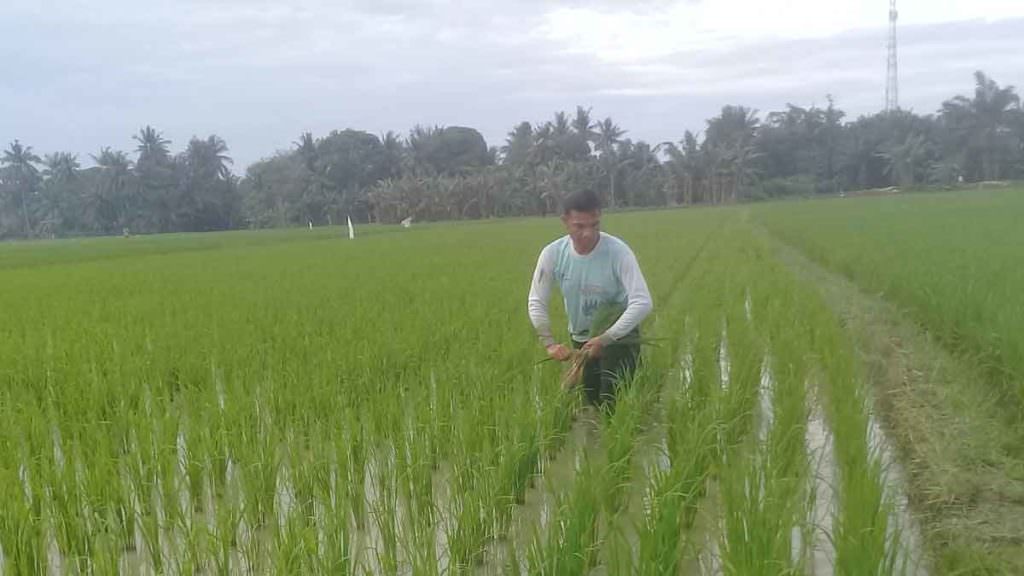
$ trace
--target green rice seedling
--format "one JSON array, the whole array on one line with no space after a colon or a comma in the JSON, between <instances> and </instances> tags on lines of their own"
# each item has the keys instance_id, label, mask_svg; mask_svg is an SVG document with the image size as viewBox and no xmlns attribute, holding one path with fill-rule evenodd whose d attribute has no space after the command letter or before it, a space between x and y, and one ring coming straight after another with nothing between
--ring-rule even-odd
<instances>
[{"instance_id":1,"label":"green rice seedling","mask_svg":"<svg viewBox=\"0 0 1024 576\"><path fill-rule=\"evenodd\" d=\"M534 476L541 469L543 456L540 423L534 399L531 394L524 394L518 386L495 396L495 404L505 408L496 410L494 417L494 439L497 447L494 452L492 477L494 501L494 529L493 538L506 538L512 525L514 509L525 502L527 490ZM524 378L522 386L530 385Z\"/></svg>"},{"instance_id":2,"label":"green rice seedling","mask_svg":"<svg viewBox=\"0 0 1024 576\"><path fill-rule=\"evenodd\" d=\"M355 524L355 530L366 530L368 515L366 507L363 480L367 476L368 449L365 430L353 412L347 412L344 420L347 424L344 433L339 440L344 441L344 458L339 458L339 466L342 461L346 464L346 473L344 477L348 479L345 488L347 492L347 498Z\"/></svg>"},{"instance_id":3,"label":"green rice seedling","mask_svg":"<svg viewBox=\"0 0 1024 576\"><path fill-rule=\"evenodd\" d=\"M714 389L696 381L706 375L702 363L713 363L710 353L695 362L694 381L687 384L685 388L671 388L665 399L666 436L665 453L656 455L655 463L648 466L644 488L642 513L638 531L638 542L634 556L633 569L636 573L669 574L677 572L684 558L683 549L684 535L693 527L699 506L706 493L718 445L715 402L707 402L701 391Z\"/></svg>"},{"instance_id":4,"label":"green rice seedling","mask_svg":"<svg viewBox=\"0 0 1024 576\"><path fill-rule=\"evenodd\" d=\"M804 570L803 554L796 546L807 538L804 521L808 504L805 490L807 479L803 441L806 418L803 389L799 380L777 381L772 371L765 375L773 377L773 408L767 438L749 435L740 456L728 462L722 472L719 483L722 494L724 520L720 547L723 571L732 574L803 574ZM794 533L800 540L794 543Z\"/></svg>"},{"instance_id":5,"label":"green rice seedling","mask_svg":"<svg viewBox=\"0 0 1024 576\"><path fill-rule=\"evenodd\" d=\"M800 366L789 363L790 353L773 344L771 360L767 363L773 380L774 392L772 402L773 423L767 438L767 457L770 463L768 482L770 497L779 503L779 509L770 513L789 524L780 526L778 536L783 542L781 549L793 550L791 565L795 571L803 571L809 549L808 543L812 542L814 529L808 520L814 507L815 494L812 488L812 478L805 443L809 415L807 410L806 377Z\"/></svg>"},{"instance_id":6,"label":"green rice seedling","mask_svg":"<svg viewBox=\"0 0 1024 576\"><path fill-rule=\"evenodd\" d=\"M485 503L480 493L480 486L483 482L483 472L468 466L455 466L453 477L453 491L449 504L451 512L445 527L448 556L450 565L459 569L466 569L476 563L481 552L481 547L488 533L488 527L485 517Z\"/></svg>"},{"instance_id":7,"label":"green rice seedling","mask_svg":"<svg viewBox=\"0 0 1024 576\"><path fill-rule=\"evenodd\" d=\"M273 531L274 536L272 569L273 573L309 573L313 568L318 546L316 527L314 523L313 480L312 471L306 467L300 454L290 453L285 460L285 464L280 473L277 510L278 520Z\"/></svg>"},{"instance_id":8,"label":"green rice seedling","mask_svg":"<svg viewBox=\"0 0 1024 576\"><path fill-rule=\"evenodd\" d=\"M741 445L745 439L753 430L754 416L760 377L760 366L764 351L754 344L745 322L733 316L728 329L723 332L719 353L720 358L727 358L728 366L728 387L723 390L720 415L722 430L720 437L721 444L720 451L723 460L727 460L730 452L737 446Z\"/></svg>"},{"instance_id":9,"label":"green rice seedling","mask_svg":"<svg viewBox=\"0 0 1024 576\"><path fill-rule=\"evenodd\" d=\"M728 574L802 574L801 562L793 556L792 529L799 526L804 518L803 476L788 477L784 468L803 453L803 446L790 440L803 438L790 418L781 419L773 412L767 438L761 439L759 435L747 434L741 444L730 446L729 457L725 459L718 483L722 502L723 520L719 546L723 571ZM795 392L790 388L774 388L776 398Z\"/></svg>"},{"instance_id":10,"label":"green rice seedling","mask_svg":"<svg viewBox=\"0 0 1024 576\"><path fill-rule=\"evenodd\" d=\"M584 460L580 465L574 483L564 491L557 493L552 517L548 519L546 526L538 530L528 553L529 573L545 575L584 575L596 564L600 543L598 539L598 525L601 508L600 495L601 480L597 477L598 471L589 460Z\"/></svg>"},{"instance_id":11,"label":"green rice seedling","mask_svg":"<svg viewBox=\"0 0 1024 576\"><path fill-rule=\"evenodd\" d=\"M20 407L8 406L3 410L11 417L4 420L8 431L4 442L5 460L12 465L0 467L3 471L4 508L0 511L5 529L4 538L1 542L5 558L5 565L15 572L36 573L45 571L47 566L46 489L46 472L42 466L46 459L43 455L45 450L46 424L37 406L29 405ZM14 428L20 420L21 429Z\"/></svg>"},{"instance_id":12,"label":"green rice seedling","mask_svg":"<svg viewBox=\"0 0 1024 576\"><path fill-rule=\"evenodd\" d=\"M240 536L240 532L245 528L243 524L244 514L242 508L241 497L223 498L216 503L213 513L213 538L212 565L217 574L230 574L239 569L236 560L236 552L250 569L258 566L258 554L254 554L250 542L246 540L246 536ZM210 474L210 481L215 482L216 475ZM217 491L217 488L210 488L211 491Z\"/></svg>"},{"instance_id":13,"label":"green rice seedling","mask_svg":"<svg viewBox=\"0 0 1024 576\"><path fill-rule=\"evenodd\" d=\"M111 574L118 573L121 569L121 560L124 554L123 542L113 534L109 532L100 532L94 539L91 558L89 558L86 573L101 574Z\"/></svg>"},{"instance_id":14,"label":"green rice seedling","mask_svg":"<svg viewBox=\"0 0 1024 576\"><path fill-rule=\"evenodd\" d=\"M678 572L684 557L683 548L684 536L692 525L700 502L704 495L716 448L715 403L717 392L717 370L712 370L713 376L705 370L715 365L712 339L700 337L690 322L678 324L687 334L683 341L688 352L683 356L677 347L671 346L655 349L659 354L651 366L656 372L665 373L673 363L679 366L660 398L664 405L665 437L664 446L655 448L653 460L646 465L641 500L641 513L636 526L636 547L626 555L632 557L628 570L634 573L669 574ZM686 291L681 298L689 306L702 309L690 286L683 284ZM623 560L617 560L615 565L623 567ZM697 345L696 340L709 345Z\"/></svg>"},{"instance_id":15,"label":"green rice seedling","mask_svg":"<svg viewBox=\"0 0 1024 576\"><path fill-rule=\"evenodd\" d=\"M502 508L508 510L513 505L523 503L530 479L539 469L542 453L541 440L539 436L537 423L519 411L512 426L510 435L506 441L507 448L503 455L500 465L501 470L497 473L497 477L507 479L507 486L502 491L507 494L508 505ZM526 411L529 411L529 397L524 397Z\"/></svg>"},{"instance_id":16,"label":"green rice seedling","mask_svg":"<svg viewBox=\"0 0 1024 576\"><path fill-rule=\"evenodd\" d=\"M632 468L631 464L634 451L634 442L638 433L642 404L640 397L641 390L631 382L620 383L620 388L616 401L616 411L602 415L602 435L606 462L602 473L605 513L615 514L623 504L625 493L631 480Z\"/></svg>"},{"instance_id":17,"label":"green rice seedling","mask_svg":"<svg viewBox=\"0 0 1024 576\"><path fill-rule=\"evenodd\" d=\"M814 338L826 346L820 359L828 385L828 405L827 410L833 429L839 474L839 488L838 493L840 513L835 522L833 537L836 550L836 570L844 574L862 573L866 570L876 574L895 574L896 535L891 529L892 505L885 496L883 475L878 457L868 445L867 420L863 390L859 387L847 346L827 321L812 324L818 331Z\"/></svg>"},{"instance_id":18,"label":"green rice seedling","mask_svg":"<svg viewBox=\"0 0 1024 576\"><path fill-rule=\"evenodd\" d=\"M707 492L707 483L712 473L718 447L717 394L717 362L715 358L713 341L696 333L690 341L689 381L669 394L666 407L666 446L671 474L666 477L672 487L661 492L680 499L682 515L677 521L683 532L693 528L699 504Z\"/></svg>"},{"instance_id":19,"label":"green rice seedling","mask_svg":"<svg viewBox=\"0 0 1024 576\"><path fill-rule=\"evenodd\" d=\"M40 470L43 474L47 504L45 514L54 532L54 537L64 565L80 567L92 556L92 536L91 515L80 481L81 464L73 445L67 445L55 424L50 426L53 446L52 459L43 459L40 463Z\"/></svg>"},{"instance_id":20,"label":"green rice seedling","mask_svg":"<svg viewBox=\"0 0 1024 576\"><path fill-rule=\"evenodd\" d=\"M801 559L793 557L792 531L803 516L804 502L799 493L788 489L793 482L779 477L767 447L749 445L747 457L730 462L723 471L720 482L724 517L720 548L723 571L727 574L765 574L776 575L805 573Z\"/></svg>"},{"instance_id":21,"label":"green rice seedling","mask_svg":"<svg viewBox=\"0 0 1024 576\"><path fill-rule=\"evenodd\" d=\"M17 466L5 467L4 479L0 483L3 487L3 507L0 513L0 521L4 536L2 543L5 570L14 573L39 573L44 571L46 566L42 518L34 511L36 497L25 493L24 468L20 474Z\"/></svg>"},{"instance_id":22,"label":"green rice seedling","mask_svg":"<svg viewBox=\"0 0 1024 576\"><path fill-rule=\"evenodd\" d=\"M109 546L117 545L123 548L130 547L134 528L126 494L125 477L120 466L120 442L117 435L102 429L81 437L75 449L76 474L85 498L85 505L91 518L91 529L96 539L106 538L106 543L93 552L93 563L111 552ZM116 554L111 561L120 557Z\"/></svg>"},{"instance_id":23,"label":"green rice seedling","mask_svg":"<svg viewBox=\"0 0 1024 576\"><path fill-rule=\"evenodd\" d=\"M671 469L665 470L655 468L649 473L644 498L643 523L638 531L638 543L632 568L633 573L656 574L677 574L683 558L682 546L684 530L682 523L686 506L691 503L681 489L682 474Z\"/></svg>"},{"instance_id":24,"label":"green rice seedling","mask_svg":"<svg viewBox=\"0 0 1024 576\"><path fill-rule=\"evenodd\" d=\"M399 566L399 533L398 490L395 477L394 450L391 446L382 446L373 454L369 467L369 478L368 509L373 521L373 533L375 537L373 552L376 564L383 573L397 573Z\"/></svg>"},{"instance_id":25,"label":"green rice seedling","mask_svg":"<svg viewBox=\"0 0 1024 576\"><path fill-rule=\"evenodd\" d=\"M350 469L348 462L351 453L347 441L351 436L351 422L341 420L317 429L311 441L310 461L305 464L309 478L313 509L313 521L317 531L317 552L312 559L315 572L347 575L353 571L354 552L350 538L357 533L350 522L351 508L349 484L354 481L348 476Z\"/></svg>"},{"instance_id":26,"label":"green rice seedling","mask_svg":"<svg viewBox=\"0 0 1024 576\"><path fill-rule=\"evenodd\" d=\"M432 447L422 430L426 423L420 421L429 415L425 410L407 409L407 415L396 451L396 477L399 501L400 546L414 574L431 574L438 570L436 539L437 534L434 495L434 469L431 460ZM414 406L422 405L414 402Z\"/></svg>"},{"instance_id":27,"label":"green rice seedling","mask_svg":"<svg viewBox=\"0 0 1024 576\"><path fill-rule=\"evenodd\" d=\"M528 397L513 401L503 392L488 397L475 399L481 419L465 418L459 426L457 450L453 458L452 475L456 492L450 494L451 520L447 536L450 560L457 566L468 566L484 560L483 553L487 540L504 536L508 528L515 487L509 483L515 479L508 475L518 468L536 466L537 461L524 462L522 444L512 435L501 432L514 430L515 426L507 420L516 418L516 405L523 406L525 414L531 413ZM528 448L526 453L537 453L535 448ZM523 426L524 431L535 426Z\"/></svg>"}]
</instances>

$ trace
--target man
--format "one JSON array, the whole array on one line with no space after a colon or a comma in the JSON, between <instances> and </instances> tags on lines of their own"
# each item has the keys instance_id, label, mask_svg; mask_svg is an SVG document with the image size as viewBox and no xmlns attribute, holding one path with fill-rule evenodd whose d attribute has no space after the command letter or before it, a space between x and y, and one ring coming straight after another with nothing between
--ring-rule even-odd
<instances>
[{"instance_id":1,"label":"man","mask_svg":"<svg viewBox=\"0 0 1024 576\"><path fill-rule=\"evenodd\" d=\"M529 316L549 356L559 362L570 358L570 349L554 340L551 331L548 307L552 283L557 282L562 293L569 322L569 332L574 348L586 351L589 357L583 371L583 387L587 403L598 407L614 401L618 380L632 373L639 359L639 343L615 343L628 335L638 336L639 323L651 312L653 305L646 282L633 252L621 239L600 231L601 208L599 199L593 191L585 190L568 196L563 204L562 220L568 234L547 245L541 252L533 278L528 301ZM598 309L608 304L626 307L615 323L602 334L590 334L591 324Z\"/></svg>"}]
</instances>

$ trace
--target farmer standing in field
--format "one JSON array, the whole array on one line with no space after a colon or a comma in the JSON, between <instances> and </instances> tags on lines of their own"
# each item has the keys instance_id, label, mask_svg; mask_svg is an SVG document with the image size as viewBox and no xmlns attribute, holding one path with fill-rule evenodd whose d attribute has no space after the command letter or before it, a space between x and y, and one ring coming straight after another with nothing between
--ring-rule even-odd
<instances>
[{"instance_id":1,"label":"farmer standing in field","mask_svg":"<svg viewBox=\"0 0 1024 576\"><path fill-rule=\"evenodd\" d=\"M627 244L618 238L600 231L601 208L599 199L593 191L585 190L569 195L564 201L562 219L568 234L547 245L541 252L533 278L528 301L529 316L550 358L563 362L571 358L570 349L556 341L552 336L548 307L552 284L557 281L563 296L573 348L585 352L587 359L583 366L582 383L587 403L598 407L613 403L619 379L630 375L637 365L640 353L639 324L652 311L652 300L644 277L634 254ZM591 326L597 310L609 305L625 308L620 317L603 334L591 334Z\"/></svg>"}]
</instances>

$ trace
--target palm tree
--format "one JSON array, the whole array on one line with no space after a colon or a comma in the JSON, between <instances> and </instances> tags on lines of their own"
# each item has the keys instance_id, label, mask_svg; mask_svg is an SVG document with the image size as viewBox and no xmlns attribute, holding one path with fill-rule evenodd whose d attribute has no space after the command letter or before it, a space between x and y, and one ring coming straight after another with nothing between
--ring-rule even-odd
<instances>
[{"instance_id":1,"label":"palm tree","mask_svg":"<svg viewBox=\"0 0 1024 576\"><path fill-rule=\"evenodd\" d=\"M91 155L100 170L100 177L94 199L97 220L104 232L110 232L126 226L127 200L124 193L127 186L127 179L133 164L124 151L113 151L110 147L102 148L99 155Z\"/></svg>"},{"instance_id":2,"label":"palm tree","mask_svg":"<svg viewBox=\"0 0 1024 576\"><path fill-rule=\"evenodd\" d=\"M823 169L825 180L829 183L832 193L838 192L836 159L842 131L842 119L846 113L836 108L833 96L827 96L828 106L823 113L823 119L822 134L824 142L823 159Z\"/></svg>"},{"instance_id":3,"label":"palm tree","mask_svg":"<svg viewBox=\"0 0 1024 576\"><path fill-rule=\"evenodd\" d=\"M318 222L327 210L326 206L330 199L325 197L324 192L328 185L327 176L331 166L325 166L321 164L316 141L311 132L307 131L301 134L299 140L295 142L295 152L304 170L301 176L301 196L304 209L303 221Z\"/></svg>"},{"instance_id":4,"label":"palm tree","mask_svg":"<svg viewBox=\"0 0 1024 576\"><path fill-rule=\"evenodd\" d=\"M172 229L172 215L174 202L174 163L169 148L171 142L152 126L146 125L133 138L137 143L136 149L135 174L138 179L139 191L139 200L145 204L141 211L142 221L136 223L151 231L166 231Z\"/></svg>"},{"instance_id":5,"label":"palm tree","mask_svg":"<svg viewBox=\"0 0 1024 576\"><path fill-rule=\"evenodd\" d=\"M228 148L225 141L218 136L212 135L203 140L193 136L179 162L183 171L180 181L179 201L176 206L179 222L183 223L186 229L197 230L219 229L231 226L233 211L237 205L235 201L235 179L229 167L233 160L227 155Z\"/></svg>"},{"instance_id":6,"label":"palm tree","mask_svg":"<svg viewBox=\"0 0 1024 576\"><path fill-rule=\"evenodd\" d=\"M505 144L501 148L501 152L504 164L519 165L524 164L528 161L534 142L533 126L528 122L524 121L517 125L513 130L508 133Z\"/></svg>"},{"instance_id":7,"label":"palm tree","mask_svg":"<svg viewBox=\"0 0 1024 576\"><path fill-rule=\"evenodd\" d=\"M651 147L647 142L639 141L630 146L627 153L629 160L626 166L631 166L633 170L627 174L627 204L636 205L638 201L635 193L650 194L656 191L650 186L646 186L652 181L648 179L652 173L657 174L661 167L658 154L662 144ZM643 202L649 202L650 198L644 197Z\"/></svg>"},{"instance_id":8,"label":"palm tree","mask_svg":"<svg viewBox=\"0 0 1024 576\"><path fill-rule=\"evenodd\" d=\"M299 140L293 143L296 147L296 152L302 160L304 166L311 172L315 172L318 157L317 153L316 142L311 132L302 132Z\"/></svg>"},{"instance_id":9,"label":"palm tree","mask_svg":"<svg viewBox=\"0 0 1024 576\"><path fill-rule=\"evenodd\" d=\"M47 154L43 160L44 167L43 176L48 180L53 180L66 182L74 179L80 166L76 155L66 152L57 152L59 153Z\"/></svg>"},{"instance_id":10,"label":"palm tree","mask_svg":"<svg viewBox=\"0 0 1024 576\"><path fill-rule=\"evenodd\" d=\"M587 142L591 142L596 136L594 129L595 125L591 119L591 108L584 109L582 106L577 106L576 114L571 123L571 127L575 133L583 138Z\"/></svg>"},{"instance_id":11,"label":"palm tree","mask_svg":"<svg viewBox=\"0 0 1024 576\"><path fill-rule=\"evenodd\" d=\"M615 182L618 171L625 165L629 163L629 159L620 158L616 153L616 147L619 143L621 138L626 132L613 122L610 117L597 124L597 139L595 147L600 154L599 162L609 181L609 208L615 208L616 204Z\"/></svg>"},{"instance_id":12,"label":"palm tree","mask_svg":"<svg viewBox=\"0 0 1024 576\"><path fill-rule=\"evenodd\" d=\"M737 144L748 144L753 140L759 124L755 111L741 106L724 106L720 115L709 120L705 142L711 146L718 146L733 147Z\"/></svg>"},{"instance_id":13,"label":"palm tree","mask_svg":"<svg viewBox=\"0 0 1024 576\"><path fill-rule=\"evenodd\" d=\"M568 116L565 112L557 112L552 122L548 123L550 134L548 150L550 158L557 158L564 161L576 161L581 160L590 155L590 145L578 135L574 130Z\"/></svg>"},{"instance_id":14,"label":"palm tree","mask_svg":"<svg viewBox=\"0 0 1024 576\"><path fill-rule=\"evenodd\" d=\"M595 148L602 153L612 150L626 132L613 122L610 117L605 119L597 124L597 136Z\"/></svg>"},{"instance_id":15,"label":"palm tree","mask_svg":"<svg viewBox=\"0 0 1024 576\"><path fill-rule=\"evenodd\" d=\"M581 106L577 106L575 115L569 123L570 132L560 137L560 149L564 158L575 162L587 160L592 155L591 143L596 136L590 114L590 109L585 109ZM556 131L558 123L556 120Z\"/></svg>"},{"instance_id":16,"label":"palm tree","mask_svg":"<svg viewBox=\"0 0 1024 576\"><path fill-rule=\"evenodd\" d=\"M560 111L555 114L554 119L551 124L553 136L560 137L570 134L571 130L571 124L566 113L562 111Z\"/></svg>"},{"instance_id":17,"label":"palm tree","mask_svg":"<svg viewBox=\"0 0 1024 576\"><path fill-rule=\"evenodd\" d=\"M385 154L385 166L383 171L385 178L394 178L400 176L401 172L405 149L404 143L398 133L389 130L385 133L380 138Z\"/></svg>"},{"instance_id":18,"label":"palm tree","mask_svg":"<svg viewBox=\"0 0 1024 576\"><path fill-rule=\"evenodd\" d=\"M711 171L711 187L712 203L723 203L728 200L736 200L739 188L745 179L749 179L747 160L752 159L754 154L753 143L759 124L755 111L741 106L725 106L719 115L709 120L703 148L708 152L707 157L713 167Z\"/></svg>"},{"instance_id":19,"label":"palm tree","mask_svg":"<svg viewBox=\"0 0 1024 576\"><path fill-rule=\"evenodd\" d=\"M703 182L701 151L697 138L691 131L687 130L684 134L684 138L677 144L672 142L666 142L661 145L665 151L668 158L666 165L677 192L683 204L691 204L697 200L696 192Z\"/></svg>"},{"instance_id":20,"label":"palm tree","mask_svg":"<svg viewBox=\"0 0 1024 576\"><path fill-rule=\"evenodd\" d=\"M1012 86L1001 87L981 71L976 71L975 76L976 86L974 98L970 99L963 96L957 96L943 104L940 115L944 121L959 138L959 145L964 147L969 153L975 153L980 160L981 179L991 180L999 178L1001 170L1000 155L1011 150L1012 144L1010 122L1016 111L1020 111L1020 99Z\"/></svg>"},{"instance_id":21,"label":"palm tree","mask_svg":"<svg viewBox=\"0 0 1024 576\"><path fill-rule=\"evenodd\" d=\"M533 139L533 144L530 155L529 163L535 166L546 164L557 157L557 144L551 123L546 123L534 130Z\"/></svg>"},{"instance_id":22,"label":"palm tree","mask_svg":"<svg viewBox=\"0 0 1024 576\"><path fill-rule=\"evenodd\" d=\"M745 144L732 149L728 154L731 178L730 201L735 203L739 196L739 191L745 183L756 182L760 175L756 162L761 155L752 144Z\"/></svg>"},{"instance_id":23,"label":"palm tree","mask_svg":"<svg viewBox=\"0 0 1024 576\"><path fill-rule=\"evenodd\" d=\"M29 197L35 192L39 179L38 169L33 165L40 162L40 158L32 152L32 147L23 146L16 139L0 159L0 165L4 166L4 180L11 184L20 199L24 228L24 233L27 237L32 235L32 227L29 217L28 203Z\"/></svg>"},{"instance_id":24,"label":"palm tree","mask_svg":"<svg viewBox=\"0 0 1024 576\"><path fill-rule=\"evenodd\" d=\"M155 165L160 165L165 164L170 160L169 146L171 142L163 137L161 133L156 130L151 126L147 125L132 137L139 145L135 148L138 153L136 165L150 164Z\"/></svg>"},{"instance_id":25,"label":"palm tree","mask_svg":"<svg viewBox=\"0 0 1024 576\"><path fill-rule=\"evenodd\" d=\"M185 153L186 163L193 174L225 180L229 180L231 176L229 165L234 162L226 153L228 149L226 142L218 136L210 135L207 139L203 140L196 138L191 139Z\"/></svg>"},{"instance_id":26,"label":"palm tree","mask_svg":"<svg viewBox=\"0 0 1024 576\"><path fill-rule=\"evenodd\" d=\"M910 134L902 143L890 146L879 155L887 161L886 173L897 184L901 186L913 186L917 181L916 176L923 166L926 159L926 138L920 134Z\"/></svg>"},{"instance_id":27,"label":"palm tree","mask_svg":"<svg viewBox=\"0 0 1024 576\"><path fill-rule=\"evenodd\" d=\"M436 140L436 136L443 129L439 126L427 126L417 125L411 130L407 139L407 144L412 170L427 173L436 173L436 170L430 160L433 145Z\"/></svg>"},{"instance_id":28,"label":"palm tree","mask_svg":"<svg viewBox=\"0 0 1024 576\"><path fill-rule=\"evenodd\" d=\"M554 160L537 167L535 174L535 178L536 182L535 187L539 194L539 200L541 204L541 213L544 215L554 210L562 198L564 188L563 165L559 160Z\"/></svg>"},{"instance_id":29,"label":"palm tree","mask_svg":"<svg viewBox=\"0 0 1024 576\"><path fill-rule=\"evenodd\" d=\"M47 227L52 233L59 229L67 229L68 217L73 214L72 209L74 186L78 176L79 164L76 155L65 152L60 152L45 155L43 162L44 166L43 175L45 179L40 196L39 215L41 228Z\"/></svg>"}]
</instances>

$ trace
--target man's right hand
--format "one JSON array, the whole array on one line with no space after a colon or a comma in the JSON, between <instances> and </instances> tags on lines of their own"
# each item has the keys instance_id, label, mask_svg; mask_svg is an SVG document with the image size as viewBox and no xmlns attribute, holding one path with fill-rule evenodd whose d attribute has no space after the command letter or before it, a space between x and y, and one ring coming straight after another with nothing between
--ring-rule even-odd
<instances>
[{"instance_id":1,"label":"man's right hand","mask_svg":"<svg viewBox=\"0 0 1024 576\"><path fill-rule=\"evenodd\" d=\"M552 344L546 347L546 351L551 359L561 362L568 360L571 355L570 351L565 345L555 343L557 344Z\"/></svg>"}]
</instances>

